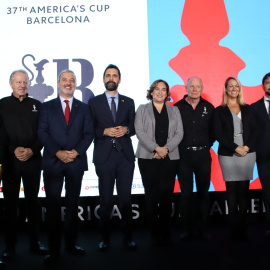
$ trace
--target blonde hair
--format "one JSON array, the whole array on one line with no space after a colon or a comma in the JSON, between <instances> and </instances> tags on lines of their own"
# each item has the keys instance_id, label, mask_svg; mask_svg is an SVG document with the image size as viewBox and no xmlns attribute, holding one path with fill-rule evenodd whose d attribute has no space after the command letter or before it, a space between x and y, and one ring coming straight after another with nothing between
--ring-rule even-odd
<instances>
[{"instance_id":1,"label":"blonde hair","mask_svg":"<svg viewBox=\"0 0 270 270\"><path fill-rule=\"evenodd\" d=\"M237 99L238 104L241 105L246 105L246 102L244 100L242 88L242 86L239 80L235 77L228 77L225 82L224 88L223 91L223 101L221 105L224 107L228 104L228 98L226 89L228 85L228 83L230 80L234 80L238 83L239 87L239 93Z\"/></svg>"}]
</instances>

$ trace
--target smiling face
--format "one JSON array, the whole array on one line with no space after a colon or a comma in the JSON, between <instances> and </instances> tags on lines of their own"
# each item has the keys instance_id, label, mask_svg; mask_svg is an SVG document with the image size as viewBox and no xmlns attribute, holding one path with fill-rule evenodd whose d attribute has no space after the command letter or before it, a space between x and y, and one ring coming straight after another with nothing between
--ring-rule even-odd
<instances>
[{"instance_id":1,"label":"smiling face","mask_svg":"<svg viewBox=\"0 0 270 270\"><path fill-rule=\"evenodd\" d=\"M151 94L154 103L164 103L168 95L167 91L167 87L166 87L165 83L161 82L159 82L154 89Z\"/></svg>"},{"instance_id":2,"label":"smiling face","mask_svg":"<svg viewBox=\"0 0 270 270\"><path fill-rule=\"evenodd\" d=\"M26 75L22 72L16 72L13 74L12 81L10 81L10 85L13 90L13 95L17 98L23 97L26 96L28 87L28 79Z\"/></svg>"},{"instance_id":3,"label":"smiling face","mask_svg":"<svg viewBox=\"0 0 270 270\"><path fill-rule=\"evenodd\" d=\"M240 90L240 87L237 81L233 79L230 79L228 82L226 89L226 91L228 98L237 98L239 94Z\"/></svg>"},{"instance_id":4,"label":"smiling face","mask_svg":"<svg viewBox=\"0 0 270 270\"><path fill-rule=\"evenodd\" d=\"M59 79L59 81L57 85L60 90L60 96L66 99L71 98L74 94L74 93L76 86L75 79L74 75L70 72L65 72L63 73L62 73Z\"/></svg>"}]
</instances>

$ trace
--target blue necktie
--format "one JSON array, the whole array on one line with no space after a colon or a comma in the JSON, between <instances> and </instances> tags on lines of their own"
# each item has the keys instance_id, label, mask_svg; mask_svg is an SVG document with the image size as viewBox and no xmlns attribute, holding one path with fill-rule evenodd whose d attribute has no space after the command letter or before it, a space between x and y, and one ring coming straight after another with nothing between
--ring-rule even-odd
<instances>
[{"instance_id":1,"label":"blue necktie","mask_svg":"<svg viewBox=\"0 0 270 270\"><path fill-rule=\"evenodd\" d=\"M114 102L115 97L111 97L112 101L111 102L111 110L114 122L116 121L116 105L115 100ZM122 148L117 138L115 138L114 137L113 142L115 145L116 150L119 152L123 149Z\"/></svg>"},{"instance_id":2,"label":"blue necktie","mask_svg":"<svg viewBox=\"0 0 270 270\"><path fill-rule=\"evenodd\" d=\"M116 105L115 100L114 102L115 97L111 97L112 101L111 102L111 110L114 121L115 123L116 119Z\"/></svg>"}]
</instances>

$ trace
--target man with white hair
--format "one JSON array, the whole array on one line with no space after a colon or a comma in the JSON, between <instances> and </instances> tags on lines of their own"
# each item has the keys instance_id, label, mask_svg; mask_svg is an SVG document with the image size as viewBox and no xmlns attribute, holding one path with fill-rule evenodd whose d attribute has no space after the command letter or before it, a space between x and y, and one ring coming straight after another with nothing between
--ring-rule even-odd
<instances>
[{"instance_id":1,"label":"man with white hair","mask_svg":"<svg viewBox=\"0 0 270 270\"><path fill-rule=\"evenodd\" d=\"M181 114L184 130L184 136L179 146L180 156L180 163L178 173L178 178L181 190L182 214L184 220L185 232L180 236L182 240L188 240L193 237L194 230L198 230L198 237L205 240L210 240L210 234L206 233L206 224L209 207L209 197L208 190L210 185L211 167L211 160L210 148L214 141L212 134L212 123L214 106L200 96L203 90L203 81L198 77L192 77L188 79L186 87L187 95L175 104L173 104L179 108ZM193 174L195 174L195 178L197 190L197 203L193 205ZM194 220L194 209L197 213L197 221Z\"/></svg>"},{"instance_id":2,"label":"man with white hair","mask_svg":"<svg viewBox=\"0 0 270 270\"><path fill-rule=\"evenodd\" d=\"M3 256L3 260L10 260L15 254L15 247L17 240L17 230L16 226L17 216L17 207L20 189L21 179L23 183L27 213L29 233L29 237L30 249L36 253L43 254L47 251L45 247L41 245L38 239L38 230L41 213L38 196L40 183L41 165L41 153L42 145L38 138L37 134L39 111L41 103L37 100L30 98L27 93L28 87L28 76L26 71L22 70L17 70L11 73L9 83L13 91L11 95L0 100L0 125L5 130L7 139L6 147L7 151L4 162L5 168L3 174L3 189L6 221L5 236L6 247Z\"/></svg>"}]
</instances>

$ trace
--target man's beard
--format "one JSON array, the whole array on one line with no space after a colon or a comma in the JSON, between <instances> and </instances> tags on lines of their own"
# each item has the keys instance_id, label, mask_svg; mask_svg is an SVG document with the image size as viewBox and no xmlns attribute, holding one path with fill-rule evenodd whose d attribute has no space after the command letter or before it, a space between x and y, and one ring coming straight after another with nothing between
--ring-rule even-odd
<instances>
[{"instance_id":1,"label":"man's beard","mask_svg":"<svg viewBox=\"0 0 270 270\"><path fill-rule=\"evenodd\" d=\"M270 89L267 89L265 92L266 95L270 96Z\"/></svg>"},{"instance_id":2,"label":"man's beard","mask_svg":"<svg viewBox=\"0 0 270 270\"><path fill-rule=\"evenodd\" d=\"M109 82L105 83L105 86L106 90L110 91L114 91L118 88L118 84L112 81L107 81Z\"/></svg>"}]
</instances>

